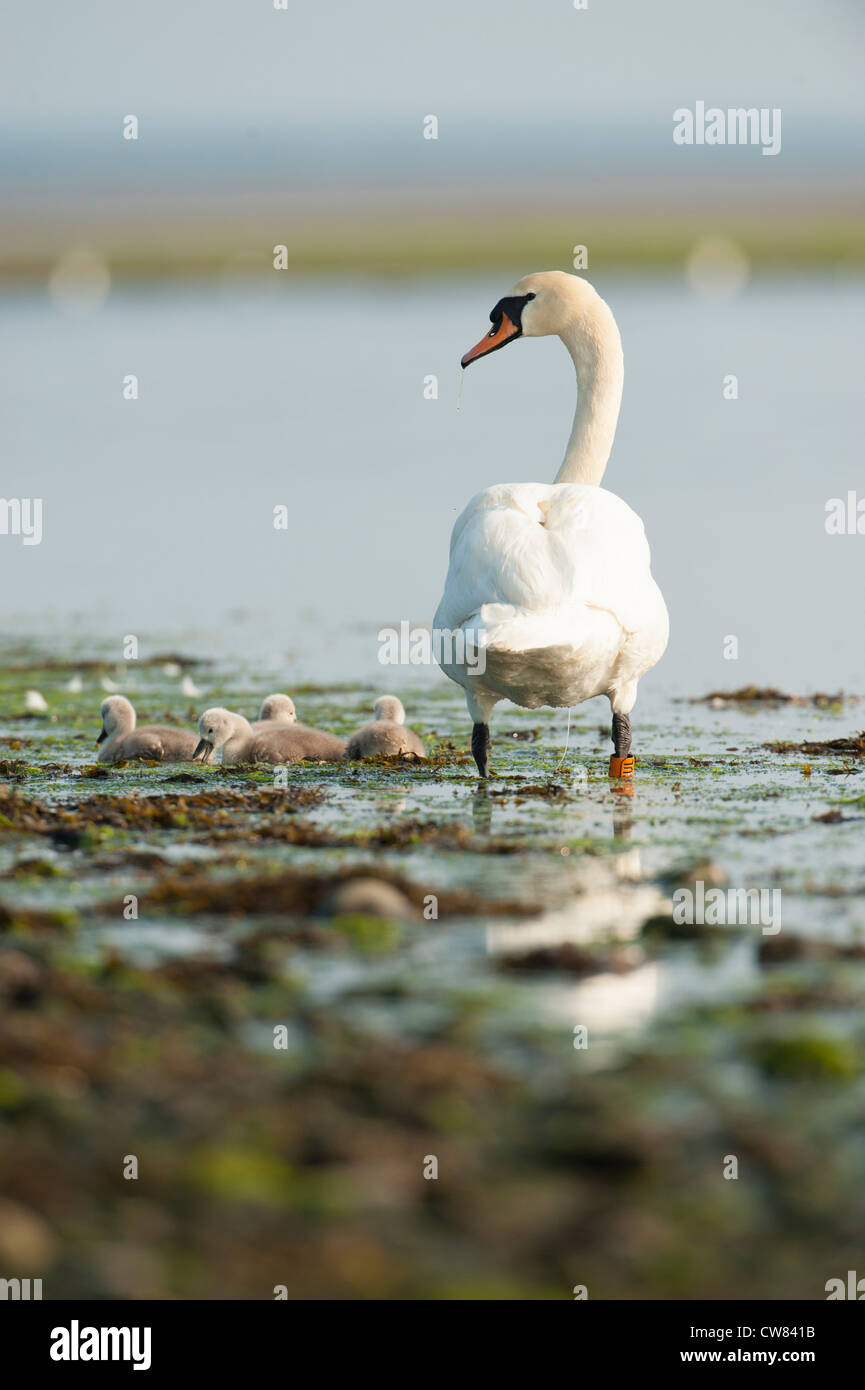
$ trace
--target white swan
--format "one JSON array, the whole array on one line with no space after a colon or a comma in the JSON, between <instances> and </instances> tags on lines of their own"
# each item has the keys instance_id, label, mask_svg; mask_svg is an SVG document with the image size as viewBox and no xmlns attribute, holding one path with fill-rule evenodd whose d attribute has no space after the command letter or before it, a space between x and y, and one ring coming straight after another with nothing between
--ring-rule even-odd
<instances>
[{"instance_id":1,"label":"white swan","mask_svg":"<svg viewBox=\"0 0 865 1390\"><path fill-rule=\"evenodd\" d=\"M605 693L613 711L610 776L632 778L630 712L635 702L639 678L659 660L668 643L669 621L663 598L650 573L650 555L641 520L621 499L600 487L616 429L623 384L623 359L619 333L611 310L587 281L570 274L554 271L528 275L491 311L492 330L462 358L462 367L520 337L559 335L575 362L579 399L565 456L554 483L498 484L475 495L457 521L451 537L449 572L433 626L446 636L442 670L465 689L469 714L473 721L472 750L481 778L489 775L489 718L494 705L505 697L524 707L567 707ZM447 641L461 632L468 653L461 652L459 642L447 652ZM475 655L486 663L472 675Z\"/></svg>"}]
</instances>

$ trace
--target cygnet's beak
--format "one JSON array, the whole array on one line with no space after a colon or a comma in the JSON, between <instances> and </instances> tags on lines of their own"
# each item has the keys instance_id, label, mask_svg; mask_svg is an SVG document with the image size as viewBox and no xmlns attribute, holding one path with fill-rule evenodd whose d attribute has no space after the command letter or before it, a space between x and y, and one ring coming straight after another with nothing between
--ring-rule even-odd
<instances>
[{"instance_id":1,"label":"cygnet's beak","mask_svg":"<svg viewBox=\"0 0 865 1390\"><path fill-rule=\"evenodd\" d=\"M214 751L214 744L206 739L202 738L199 742L192 756L192 761L199 761L203 764L209 763Z\"/></svg>"},{"instance_id":2,"label":"cygnet's beak","mask_svg":"<svg viewBox=\"0 0 865 1390\"><path fill-rule=\"evenodd\" d=\"M96 741L95 747L97 747L108 737L106 729L103 727Z\"/></svg>"}]
</instances>

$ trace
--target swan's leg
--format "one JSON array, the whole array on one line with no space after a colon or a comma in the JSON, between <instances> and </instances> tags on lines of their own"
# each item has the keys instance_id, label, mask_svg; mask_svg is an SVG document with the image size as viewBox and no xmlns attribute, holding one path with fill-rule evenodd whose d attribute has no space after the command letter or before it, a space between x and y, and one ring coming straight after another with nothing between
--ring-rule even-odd
<instances>
[{"instance_id":1,"label":"swan's leg","mask_svg":"<svg viewBox=\"0 0 865 1390\"><path fill-rule=\"evenodd\" d=\"M629 714L613 713L611 736L614 745L615 753L610 759L609 775L614 778L625 779L632 779L634 775L634 758L630 753L632 737Z\"/></svg>"},{"instance_id":2,"label":"swan's leg","mask_svg":"<svg viewBox=\"0 0 865 1390\"><path fill-rule=\"evenodd\" d=\"M489 777L489 765L490 731L488 723L484 722L475 722L473 726L471 743L473 756L477 765L479 776L485 779Z\"/></svg>"},{"instance_id":3,"label":"swan's leg","mask_svg":"<svg viewBox=\"0 0 865 1390\"><path fill-rule=\"evenodd\" d=\"M490 738L489 719L493 708L500 698L476 688L466 691L466 701L469 715L473 722L471 746L480 777L486 780L489 776L489 760Z\"/></svg>"},{"instance_id":4,"label":"swan's leg","mask_svg":"<svg viewBox=\"0 0 865 1390\"><path fill-rule=\"evenodd\" d=\"M624 758L629 754L632 740L632 734L630 720L628 714L613 714L611 736L615 750L615 756Z\"/></svg>"}]
</instances>

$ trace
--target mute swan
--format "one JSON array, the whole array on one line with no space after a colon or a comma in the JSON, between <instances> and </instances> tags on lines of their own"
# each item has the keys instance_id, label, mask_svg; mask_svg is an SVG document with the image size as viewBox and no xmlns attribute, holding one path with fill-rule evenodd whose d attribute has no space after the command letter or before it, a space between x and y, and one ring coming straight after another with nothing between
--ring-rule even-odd
<instances>
[{"instance_id":1,"label":"mute swan","mask_svg":"<svg viewBox=\"0 0 865 1390\"><path fill-rule=\"evenodd\" d=\"M255 733L272 729L275 725L282 726L295 724L297 719L295 706L293 700L285 694L277 693L269 696L263 701L259 714L258 720L253 722L251 727Z\"/></svg>"},{"instance_id":2,"label":"mute swan","mask_svg":"<svg viewBox=\"0 0 865 1390\"><path fill-rule=\"evenodd\" d=\"M376 701L374 707L375 720L367 724L349 738L345 755L352 760L378 755L389 755L393 756L412 754L421 759L425 759L425 747L418 735L405 726L405 711L399 699L393 696L383 696Z\"/></svg>"},{"instance_id":3,"label":"mute swan","mask_svg":"<svg viewBox=\"0 0 865 1390\"><path fill-rule=\"evenodd\" d=\"M303 760L340 761L345 755L346 741L328 733L296 725L276 725L258 734L244 717L219 706L206 711L199 720L200 739L194 751L194 760L208 763L217 749L222 748L223 764L266 762L278 764L299 762Z\"/></svg>"},{"instance_id":4,"label":"mute swan","mask_svg":"<svg viewBox=\"0 0 865 1390\"><path fill-rule=\"evenodd\" d=\"M585 279L553 270L526 276L491 311L492 330L461 359L462 368L520 337L559 335L574 360L578 385L578 403L564 460L553 484L527 483L501 484L485 489L472 499L453 527L446 587L433 624L438 631L465 633L469 660L453 648L441 664L446 674L465 688L468 711L473 723L472 750L481 778L489 776L489 718L494 705L505 697L522 707L568 707L601 694L609 696L612 712L610 776L632 778L630 711L635 703L639 678L659 660L668 643L669 621L663 598L650 573L650 555L641 520L622 500L599 486L611 450L619 412L623 381L622 342L611 310ZM472 659L482 647L486 668L472 675Z\"/></svg>"},{"instance_id":5,"label":"mute swan","mask_svg":"<svg viewBox=\"0 0 865 1390\"><path fill-rule=\"evenodd\" d=\"M197 743L194 733L182 729L166 726L136 726L136 712L130 701L121 695L112 695L103 701L101 707L102 729L97 740L99 762L116 762L122 760L140 760L174 762L191 760Z\"/></svg>"}]
</instances>

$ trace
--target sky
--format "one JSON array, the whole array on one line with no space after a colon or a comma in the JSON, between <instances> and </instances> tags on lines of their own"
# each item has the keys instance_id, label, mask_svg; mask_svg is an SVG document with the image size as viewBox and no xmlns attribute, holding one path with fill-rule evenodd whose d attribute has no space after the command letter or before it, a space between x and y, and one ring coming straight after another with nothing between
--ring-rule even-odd
<instances>
[{"instance_id":1,"label":"sky","mask_svg":"<svg viewBox=\"0 0 865 1390\"><path fill-rule=\"evenodd\" d=\"M606 123L649 121L697 98L725 105L781 106L792 120L806 119L822 125L862 124L865 116L861 63L865 8L853 0L728 0L721 6L688 0L588 0L587 10L576 10L571 0L441 0L418 6L399 0L319 0L314 4L287 0L287 10L274 10L273 0L86 0L47 7L24 0L5 0L0 68L0 121L19 138L36 135L59 139L113 129L125 113L136 112L155 134L165 125L196 130L241 122L340 130L349 148L376 124L416 119L420 108L437 113L443 123L469 117L483 124L556 121Z\"/></svg>"}]
</instances>

